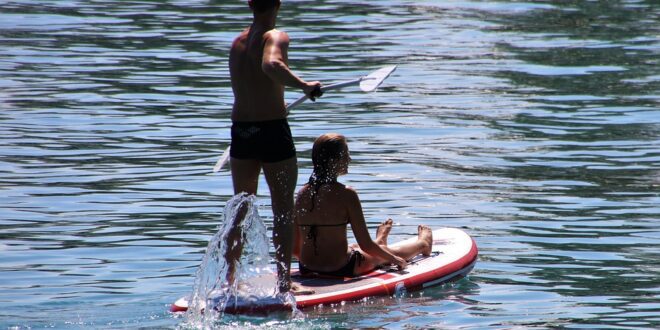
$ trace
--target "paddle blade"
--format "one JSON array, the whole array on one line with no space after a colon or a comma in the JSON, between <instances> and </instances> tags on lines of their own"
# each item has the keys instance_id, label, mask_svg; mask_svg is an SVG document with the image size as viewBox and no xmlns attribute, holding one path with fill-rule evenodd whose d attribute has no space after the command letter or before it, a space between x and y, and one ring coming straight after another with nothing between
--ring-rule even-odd
<instances>
[{"instance_id":1,"label":"paddle blade","mask_svg":"<svg viewBox=\"0 0 660 330\"><path fill-rule=\"evenodd\" d=\"M374 90L396 69L396 65L391 66L387 66L373 72L367 76L363 78L360 82L360 89L365 92L369 92Z\"/></svg>"},{"instance_id":2,"label":"paddle blade","mask_svg":"<svg viewBox=\"0 0 660 330\"><path fill-rule=\"evenodd\" d=\"M219 172L228 162L230 154L230 147L227 147L220 158L219 159L216 163L213 169L213 173Z\"/></svg>"}]
</instances>

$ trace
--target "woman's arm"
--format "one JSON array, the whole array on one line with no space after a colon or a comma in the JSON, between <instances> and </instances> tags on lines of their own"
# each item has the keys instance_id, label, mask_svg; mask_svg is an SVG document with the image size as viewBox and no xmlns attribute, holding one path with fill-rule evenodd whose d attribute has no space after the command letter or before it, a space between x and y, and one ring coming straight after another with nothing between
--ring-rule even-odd
<instances>
[{"instance_id":1,"label":"woman's arm","mask_svg":"<svg viewBox=\"0 0 660 330\"><path fill-rule=\"evenodd\" d=\"M364 252L381 259L383 263L391 263L397 265L402 269L407 266L407 262L403 259L394 255L383 249L371 239L365 220L360 200L356 192L350 188L346 188L349 221L351 224L351 228L360 247Z\"/></svg>"}]
</instances>

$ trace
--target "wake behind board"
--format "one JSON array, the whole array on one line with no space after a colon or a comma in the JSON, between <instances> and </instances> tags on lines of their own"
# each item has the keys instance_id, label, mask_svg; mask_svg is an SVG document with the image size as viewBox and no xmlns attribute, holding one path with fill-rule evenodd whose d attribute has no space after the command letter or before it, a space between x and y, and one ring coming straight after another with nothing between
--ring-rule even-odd
<instances>
[{"instance_id":1,"label":"wake behind board","mask_svg":"<svg viewBox=\"0 0 660 330\"><path fill-rule=\"evenodd\" d=\"M295 296L296 304L298 309L320 305L325 305L339 303L343 301L353 301L375 296L392 295L404 289L408 292L416 291L463 277L471 271L477 259L478 251L476 244L472 238L460 229L450 228L442 228L433 231L433 246L431 255L427 257L419 255L410 262L407 268L401 271L394 269L379 269L358 277L348 278L314 277L303 277L296 269L292 269L292 281L315 290L315 294ZM275 302L262 301L258 305L243 303L239 300L234 300L234 304L225 306L225 312L232 313L266 313L272 311L291 310L291 306ZM180 312L188 310L188 298L184 297L176 301L171 307L171 312ZM394 246L409 241L415 241L417 236L404 241L392 244Z\"/></svg>"}]
</instances>

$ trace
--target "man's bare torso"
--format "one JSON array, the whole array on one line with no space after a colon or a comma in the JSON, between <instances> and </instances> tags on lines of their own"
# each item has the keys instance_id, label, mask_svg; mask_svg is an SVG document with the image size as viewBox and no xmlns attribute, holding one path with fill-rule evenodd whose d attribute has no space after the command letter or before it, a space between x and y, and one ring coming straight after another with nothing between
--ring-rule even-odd
<instances>
[{"instance_id":1,"label":"man's bare torso","mask_svg":"<svg viewBox=\"0 0 660 330\"><path fill-rule=\"evenodd\" d=\"M265 74L262 68L264 57L264 47L273 37L285 33L275 30L263 31L250 27L243 31L234 41L230 52L229 61L230 74L234 96L234 103L231 117L232 121L262 121L286 118L286 108L284 100L284 86L275 82ZM282 52L286 57L286 48Z\"/></svg>"}]
</instances>

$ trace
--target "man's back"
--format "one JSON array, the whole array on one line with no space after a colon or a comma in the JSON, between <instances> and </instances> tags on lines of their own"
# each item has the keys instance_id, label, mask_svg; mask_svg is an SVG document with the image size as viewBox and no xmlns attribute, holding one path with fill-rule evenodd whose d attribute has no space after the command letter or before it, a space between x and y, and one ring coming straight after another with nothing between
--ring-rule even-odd
<instances>
[{"instance_id":1,"label":"man's back","mask_svg":"<svg viewBox=\"0 0 660 330\"><path fill-rule=\"evenodd\" d=\"M286 118L286 109L284 101L284 86L272 80L264 71L264 61L268 59L273 48L277 48L278 52L285 56L286 49L281 50L281 43L280 39L285 38L287 42L284 46L288 45L288 38L285 33L276 30L264 31L251 27L244 31L235 39L230 52L229 63L232 86L234 94L234 104L232 114L232 121L262 121ZM264 47L266 52L264 56Z\"/></svg>"}]
</instances>

